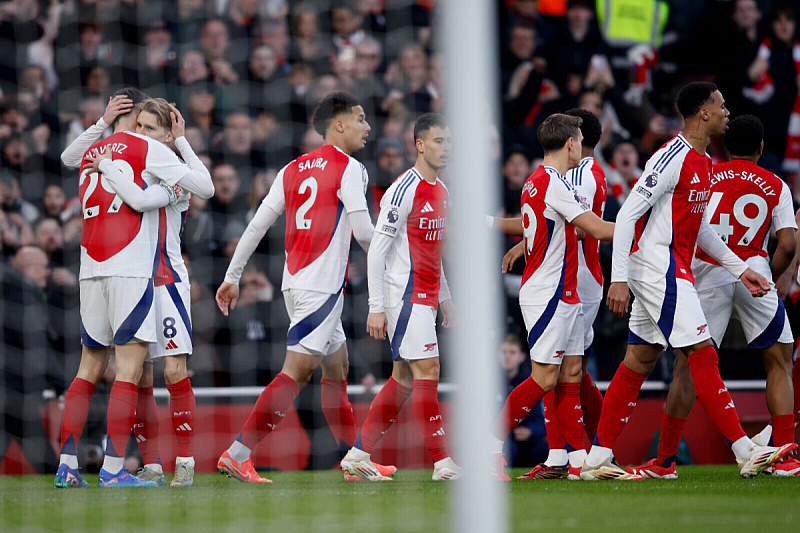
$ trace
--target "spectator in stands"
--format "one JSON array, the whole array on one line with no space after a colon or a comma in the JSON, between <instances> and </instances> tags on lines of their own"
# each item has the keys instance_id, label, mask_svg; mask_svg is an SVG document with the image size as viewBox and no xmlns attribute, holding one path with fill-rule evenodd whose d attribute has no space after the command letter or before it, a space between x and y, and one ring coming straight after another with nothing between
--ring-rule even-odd
<instances>
[{"instance_id":1,"label":"spectator in stands","mask_svg":"<svg viewBox=\"0 0 800 533\"><path fill-rule=\"evenodd\" d=\"M199 42L200 48L204 55L205 61L210 67L211 78L215 84L223 87L234 84L240 80L244 75L247 56L247 50L236 49L230 46L230 39L228 25L221 19L210 19L203 26Z\"/></svg>"},{"instance_id":2,"label":"spectator in stands","mask_svg":"<svg viewBox=\"0 0 800 533\"><path fill-rule=\"evenodd\" d=\"M4 455L12 441L16 441L27 459L39 474L52 472L57 466L54 450L45 436L41 421L42 392L57 385L63 390L63 368L52 354L50 346L51 334L44 291L49 273L47 257L41 249L33 246L23 246L16 253L10 263L10 269L1 264L3 304L0 308L0 344L3 348L0 352L0 452Z\"/></svg>"},{"instance_id":3,"label":"spectator in stands","mask_svg":"<svg viewBox=\"0 0 800 533\"><path fill-rule=\"evenodd\" d=\"M54 218L61 224L61 214L66 201L66 196L61 186L54 183L46 186L44 190L41 212L42 216Z\"/></svg>"},{"instance_id":4,"label":"spectator in stands","mask_svg":"<svg viewBox=\"0 0 800 533\"><path fill-rule=\"evenodd\" d=\"M290 103L293 97L292 88L286 76L279 67L276 54L272 47L266 44L262 44L253 48L248 64L246 88L248 95L248 104L251 114L256 115L260 112L266 110L275 115L277 119L283 122L291 119Z\"/></svg>"},{"instance_id":5,"label":"spectator in stands","mask_svg":"<svg viewBox=\"0 0 800 533\"><path fill-rule=\"evenodd\" d=\"M637 147L633 142L624 140L617 143L612 150L606 175L608 191L608 195L614 197L621 205L627 197L632 188L641 175L642 170L639 166L639 155Z\"/></svg>"},{"instance_id":6,"label":"spectator in stands","mask_svg":"<svg viewBox=\"0 0 800 533\"><path fill-rule=\"evenodd\" d=\"M506 444L507 449L506 456L509 460L510 466L528 466L537 464L547 458L548 450L544 420L544 416L540 401L526 418L524 422L512 432ZM526 351L523 343L517 334L508 334L503 341L497 355L500 367L504 373L505 382L499 404L501 406L510 392L529 377L531 372L530 358Z\"/></svg>"},{"instance_id":7,"label":"spectator in stands","mask_svg":"<svg viewBox=\"0 0 800 533\"><path fill-rule=\"evenodd\" d=\"M327 73L330 69L329 56L333 49L332 43L320 32L319 12L309 3L301 3L294 7L290 19L290 33L292 37L287 59L294 65L298 63L305 64L317 73Z\"/></svg>"},{"instance_id":8,"label":"spectator in stands","mask_svg":"<svg viewBox=\"0 0 800 533\"><path fill-rule=\"evenodd\" d=\"M249 113L243 110L237 110L230 114L226 119L223 131L212 139L209 146L211 155L215 164L225 163L233 166L239 174L245 189L249 188L250 182L255 171L266 166L265 155L254 146L254 138L253 121Z\"/></svg>"},{"instance_id":9,"label":"spectator in stands","mask_svg":"<svg viewBox=\"0 0 800 533\"><path fill-rule=\"evenodd\" d=\"M381 108L384 112L388 112L392 104L398 101L402 102L408 110L416 114L423 114L431 111L433 96L428 86L428 58L424 49L416 44L409 44L402 48L397 61L391 64L387 70L386 79L389 89L389 93L382 103Z\"/></svg>"},{"instance_id":10,"label":"spectator in stands","mask_svg":"<svg viewBox=\"0 0 800 533\"><path fill-rule=\"evenodd\" d=\"M758 27L763 15L755 0L734 0L730 23L721 25L720 29L715 34L716 53L708 66L716 75L716 82L722 94L726 95L726 106L738 116L755 113L759 98L754 92L748 97L744 93L751 93L756 79L751 79L748 73L749 68L756 58L760 42Z\"/></svg>"},{"instance_id":11,"label":"spectator in stands","mask_svg":"<svg viewBox=\"0 0 800 533\"><path fill-rule=\"evenodd\" d=\"M534 169L531 168L530 161L530 157L526 148L521 145L513 145L506 151L502 169L503 179L503 200L504 212L503 216L510 217L519 216L520 208L520 199L525 182Z\"/></svg>"}]
</instances>

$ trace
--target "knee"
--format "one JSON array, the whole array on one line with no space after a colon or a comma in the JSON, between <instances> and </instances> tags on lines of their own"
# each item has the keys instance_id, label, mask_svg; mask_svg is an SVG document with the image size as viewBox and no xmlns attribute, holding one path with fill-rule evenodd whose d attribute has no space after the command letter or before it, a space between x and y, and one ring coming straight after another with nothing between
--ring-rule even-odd
<instances>
[{"instance_id":1,"label":"knee","mask_svg":"<svg viewBox=\"0 0 800 533\"><path fill-rule=\"evenodd\" d=\"M188 377L187 367L184 361L177 361L168 357L165 362L164 375L166 383L171 384L177 383Z\"/></svg>"}]
</instances>

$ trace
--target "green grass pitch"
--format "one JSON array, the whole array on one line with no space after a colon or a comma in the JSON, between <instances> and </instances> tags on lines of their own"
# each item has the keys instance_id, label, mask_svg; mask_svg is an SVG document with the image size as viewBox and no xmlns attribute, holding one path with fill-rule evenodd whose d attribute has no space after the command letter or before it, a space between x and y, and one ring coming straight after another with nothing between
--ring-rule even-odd
<instances>
[{"instance_id":1,"label":"green grass pitch","mask_svg":"<svg viewBox=\"0 0 800 533\"><path fill-rule=\"evenodd\" d=\"M399 471L393 483L344 482L339 472L269 472L273 485L246 485L216 474L197 475L194 488L96 489L96 476L85 477L94 486L89 489L56 489L52 486L53 476L0 476L0 531L33 533L42 531L221 532L225 531L320 532L436 532L449 530L449 484L430 481L430 471ZM583 482L562 480L520 481L502 485L508 496L507 516L511 531L643 532L730 532L747 531L772 533L800 531L800 479L762 476L748 481L738 477L735 466L679 467L679 480L632 482ZM513 470L512 477L524 471Z\"/></svg>"}]
</instances>

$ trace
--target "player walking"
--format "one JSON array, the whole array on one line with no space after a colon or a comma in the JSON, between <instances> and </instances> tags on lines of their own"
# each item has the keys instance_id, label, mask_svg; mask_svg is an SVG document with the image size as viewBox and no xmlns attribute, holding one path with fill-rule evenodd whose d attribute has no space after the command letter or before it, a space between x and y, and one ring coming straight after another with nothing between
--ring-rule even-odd
<instances>
[{"instance_id":1,"label":"player walking","mask_svg":"<svg viewBox=\"0 0 800 533\"><path fill-rule=\"evenodd\" d=\"M217 292L216 301L224 315L234 308L239 294L238 282L247 261L266 232L285 209L287 216L285 243L286 255L282 289L290 320L286 357L282 370L264 390L238 436L220 458L217 465L220 472L244 482L272 482L257 475L250 457L253 449L280 422L302 387L308 383L314 370L321 365L323 380L323 410L338 443L349 447L355 440L355 422L346 391L348 354L340 318L351 237L355 237L364 250L368 250L373 231L365 196L367 177L365 168L350 155L364 147L370 128L362 108L353 96L343 93L332 93L321 102L314 115L314 128L326 139L323 146L296 159L282 169L237 246L223 282Z\"/></svg>"},{"instance_id":2,"label":"player walking","mask_svg":"<svg viewBox=\"0 0 800 533\"><path fill-rule=\"evenodd\" d=\"M587 370L594 337L593 327L603 296L603 276L599 259L600 241L587 234L578 245L578 261L577 290L582 306L584 339L581 366L580 397L584 428L590 441L594 439L602 407L603 397ZM565 115L580 117L582 121L580 129L583 136L581 158L578 166L569 170L566 175L567 180L572 184L580 199L593 213L602 219L606 200L606 181L603 169L594 157L594 149L602 133L602 126L598 118L589 111L581 109L571 109ZM549 479L560 478L579 479L582 458L577 453L573 464L568 461L568 451L572 451L571 447L567 449L561 430L555 406L555 390L546 393L543 400L548 443L550 450L547 460L517 479ZM563 388L575 386L565 383L555 386ZM573 417L572 412L565 416Z\"/></svg>"},{"instance_id":3,"label":"player walking","mask_svg":"<svg viewBox=\"0 0 800 533\"><path fill-rule=\"evenodd\" d=\"M710 159L705 152L712 136L724 134L729 115L722 96L713 83L693 82L682 88L677 97L677 106L686 121L685 130L658 150L646 164L645 171L618 214L614 238L612 280L607 299L610 310L619 318L627 310L630 286L635 298L629 324L630 332L627 352L607 391L595 442L581 471L581 479L644 479L639 475L627 473L613 462L613 447L635 406L641 385L654 366L661 351L669 344L686 358L698 397L717 427L731 444L743 477L754 476L792 451L797 445L787 445L780 448L758 447L744 434L731 398L719 374L717 354L695 289L691 263L697 245L743 283L755 297L767 294L770 287L766 278L751 269L729 249L709 225L705 212L710 196Z\"/></svg>"},{"instance_id":4,"label":"player walking","mask_svg":"<svg viewBox=\"0 0 800 533\"><path fill-rule=\"evenodd\" d=\"M437 174L448 164L451 134L441 115L429 113L417 118L414 130L417 158L414 166L394 181L384 195L368 257L369 313L366 330L376 339L385 339L388 333L392 349L393 367L392 376L374 399L358 440L341 462L342 469L373 481L389 480L370 459L370 454L384 433L396 419L402 407L413 391L412 408L426 446L434 462L433 480L453 480L461 477L461 469L449 455L438 399L438 387L440 366L436 326L437 309L441 309L444 318L443 327L450 327L455 319L455 311L442 266L442 249L449 194Z\"/></svg>"},{"instance_id":5,"label":"player walking","mask_svg":"<svg viewBox=\"0 0 800 533\"><path fill-rule=\"evenodd\" d=\"M751 268L769 280L778 279L794 257L796 224L791 193L788 186L778 177L756 165L763 150L763 125L757 117L746 114L731 121L724 137L725 145L731 155L732 161L714 166L711 178L711 193L708 210L708 220L729 248ZM711 336L717 346L721 343L732 314L739 317L750 348L760 350L767 375L767 403L771 416L772 441L779 447L794 442L792 367L793 337L783 304L774 285L763 298L752 298L748 289L700 249L692 264L696 287ZM686 420L694 405L695 395L691 377L685 357L679 356L676 360L674 378L668 395L660 434L658 456L643 465L626 469L646 477L671 479L678 478L675 466L676 456ZM800 475L800 461L788 457L773 466L773 474L781 476ZM770 265L766 247L771 227L776 230L778 246Z\"/></svg>"},{"instance_id":6,"label":"player walking","mask_svg":"<svg viewBox=\"0 0 800 533\"><path fill-rule=\"evenodd\" d=\"M532 376L512 390L497 420L494 431L495 473L498 479L510 480L503 470L502 448L506 437L550 390L555 390L555 408L566 444L570 464L582 460L586 453L583 447L583 425L580 399L581 361L584 352L583 317L577 289L578 254L576 226L599 240L611 241L614 225L603 221L580 200L573 186L564 176L569 168L577 166L582 156L581 117L554 114L547 118L537 130L537 137L544 151L544 163L526 181L521 200L526 263L520 291L520 305L528 332L528 340L532 361Z\"/></svg>"}]
</instances>

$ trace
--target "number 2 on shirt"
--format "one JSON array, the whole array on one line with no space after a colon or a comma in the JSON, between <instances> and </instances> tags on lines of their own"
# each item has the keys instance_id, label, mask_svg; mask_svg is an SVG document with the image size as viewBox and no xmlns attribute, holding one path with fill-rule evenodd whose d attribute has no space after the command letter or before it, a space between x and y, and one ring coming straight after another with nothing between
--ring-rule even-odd
<instances>
[{"instance_id":1,"label":"number 2 on shirt","mask_svg":"<svg viewBox=\"0 0 800 533\"><path fill-rule=\"evenodd\" d=\"M309 218L305 218L307 213L313 206L316 200L318 188L317 180L313 177L308 177L299 185L298 194L303 195L306 190L310 190L310 196L297 210L295 218L297 230L307 230L311 228L312 220Z\"/></svg>"}]
</instances>

